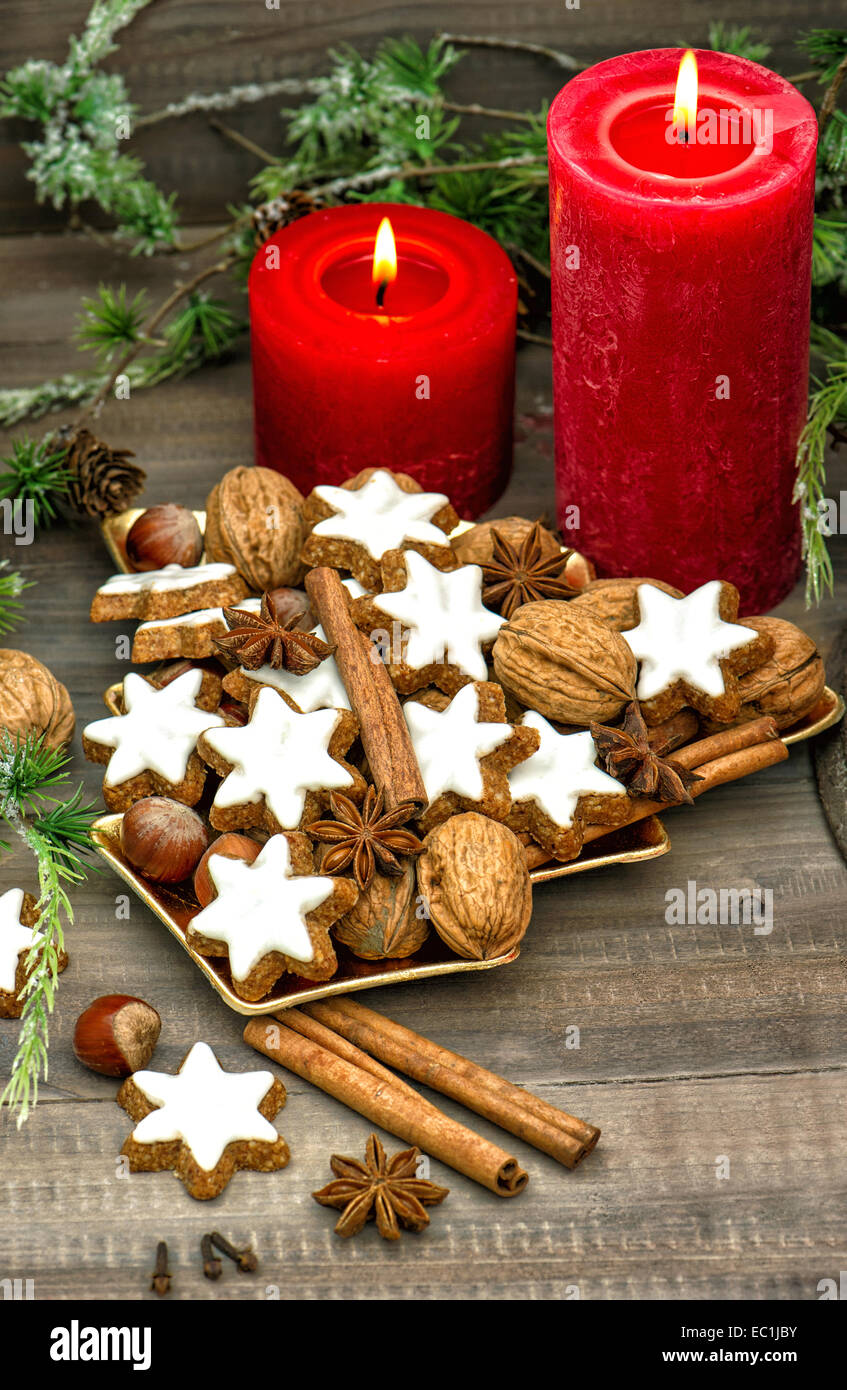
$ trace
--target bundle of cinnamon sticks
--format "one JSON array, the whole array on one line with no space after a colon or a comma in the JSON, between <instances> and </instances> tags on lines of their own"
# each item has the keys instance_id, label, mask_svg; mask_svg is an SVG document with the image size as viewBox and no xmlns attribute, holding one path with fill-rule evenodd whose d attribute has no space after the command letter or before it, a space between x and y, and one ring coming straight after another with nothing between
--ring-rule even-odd
<instances>
[{"instance_id":1,"label":"bundle of cinnamon sticks","mask_svg":"<svg viewBox=\"0 0 847 1390\"><path fill-rule=\"evenodd\" d=\"M259 1051L309 1081L376 1124L503 1197L519 1195L529 1178L513 1155L449 1117L383 1064L386 1064L458 1102L572 1169L596 1146L600 1130L564 1112L484 1068L346 997L291 1008L273 1019L251 1019L244 1031L244 1040Z\"/></svg>"}]
</instances>

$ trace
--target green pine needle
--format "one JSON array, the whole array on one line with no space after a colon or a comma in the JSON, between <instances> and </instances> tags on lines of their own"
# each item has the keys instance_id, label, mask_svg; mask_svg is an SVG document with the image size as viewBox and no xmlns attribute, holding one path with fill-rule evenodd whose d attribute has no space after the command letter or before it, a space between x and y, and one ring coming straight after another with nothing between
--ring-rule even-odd
<instances>
[{"instance_id":1,"label":"green pine needle","mask_svg":"<svg viewBox=\"0 0 847 1390\"><path fill-rule=\"evenodd\" d=\"M16 1113L19 1127L37 1102L39 1081L48 1077L49 1017L53 1010L59 971L59 953L63 949L65 927L73 922L73 913L65 885L82 882L87 871L82 859L91 849L89 830L97 808L82 802L82 787L77 787L64 801L59 794L67 787L69 755L46 747L43 736L31 735L21 741L5 729L0 736L0 816L28 847L36 859L39 883L38 916L35 929L41 940L34 942L27 959L28 976L21 995L24 1002L20 1032L11 1074L0 1100Z\"/></svg>"},{"instance_id":2,"label":"green pine needle","mask_svg":"<svg viewBox=\"0 0 847 1390\"><path fill-rule=\"evenodd\" d=\"M39 441L24 436L12 442L12 452L0 461L0 498L11 498L23 506L31 504L35 529L49 526L57 517L59 504L67 495L71 476L65 466L67 450L43 440Z\"/></svg>"},{"instance_id":3,"label":"green pine needle","mask_svg":"<svg viewBox=\"0 0 847 1390\"><path fill-rule=\"evenodd\" d=\"M751 27L712 22L708 30L710 47L714 50L742 57L754 62L763 63L771 52L771 45L753 39Z\"/></svg>"},{"instance_id":4,"label":"green pine needle","mask_svg":"<svg viewBox=\"0 0 847 1390\"><path fill-rule=\"evenodd\" d=\"M819 82L826 84L830 82L847 54L847 31L830 29L813 29L800 36L797 44L806 51L813 66L819 70Z\"/></svg>"},{"instance_id":5,"label":"green pine needle","mask_svg":"<svg viewBox=\"0 0 847 1390\"><path fill-rule=\"evenodd\" d=\"M0 637L8 634L18 625L21 620L23 606L19 597L26 588L32 587L33 581L25 581L18 572L9 569L9 560L5 559L0 562Z\"/></svg>"},{"instance_id":6,"label":"green pine needle","mask_svg":"<svg viewBox=\"0 0 847 1390\"><path fill-rule=\"evenodd\" d=\"M148 292L142 289L128 302L125 284L116 290L102 284L98 286L97 296L83 299L76 336L83 350L93 350L105 362L117 352L138 341L147 313Z\"/></svg>"}]
</instances>

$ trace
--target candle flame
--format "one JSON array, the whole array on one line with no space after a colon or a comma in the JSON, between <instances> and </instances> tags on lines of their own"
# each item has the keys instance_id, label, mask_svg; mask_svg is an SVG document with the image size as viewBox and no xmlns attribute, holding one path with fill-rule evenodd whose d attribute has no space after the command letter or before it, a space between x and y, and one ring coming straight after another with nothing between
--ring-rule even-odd
<instances>
[{"instance_id":1,"label":"candle flame","mask_svg":"<svg viewBox=\"0 0 847 1390\"><path fill-rule=\"evenodd\" d=\"M397 260L395 238L390 220L385 216L379 224L374 247L372 279L375 285L387 285L395 280L397 273Z\"/></svg>"},{"instance_id":2,"label":"candle flame","mask_svg":"<svg viewBox=\"0 0 847 1390\"><path fill-rule=\"evenodd\" d=\"M673 123L676 130L684 133L681 137L686 141L692 137L696 126L698 95L698 70L696 57L693 51L689 49L684 52L680 63L675 92L673 112Z\"/></svg>"}]
</instances>

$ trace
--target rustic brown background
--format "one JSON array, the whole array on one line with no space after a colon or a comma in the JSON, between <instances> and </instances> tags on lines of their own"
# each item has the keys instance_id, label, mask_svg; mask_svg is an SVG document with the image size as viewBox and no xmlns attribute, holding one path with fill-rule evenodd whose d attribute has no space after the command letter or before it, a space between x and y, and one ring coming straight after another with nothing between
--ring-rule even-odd
<instances>
[{"instance_id":1,"label":"rustic brown background","mask_svg":"<svg viewBox=\"0 0 847 1390\"><path fill-rule=\"evenodd\" d=\"M106 871L75 894L76 921L51 1033L50 1079L37 1110L22 1132L0 1118L0 1277L34 1278L36 1297L146 1297L156 1240L171 1243L176 1297L295 1299L565 1298L702 1298L817 1299L819 1282L847 1268L845 1217L845 866L825 823L806 746L788 762L667 817L673 853L650 864L599 872L541 888L522 957L505 970L376 992L367 1001L603 1127L599 1149L572 1175L524 1145L506 1141L532 1175L525 1195L504 1203L434 1163L433 1176L453 1189L425 1235L387 1247L371 1229L348 1245L331 1235L333 1220L308 1194L328 1179L328 1152L362 1150L369 1125L295 1077L278 1124L292 1149L292 1164L280 1175L240 1174L211 1208L193 1202L167 1173L119 1179L114 1161L130 1124L113 1102L115 1085L80 1068L69 1049L75 1017L95 995L118 988L148 997L165 1019L155 1065L171 1071L194 1040L204 1036L233 1070L266 1063L243 1048L240 1025L152 916L136 904L129 923L115 920L117 881ZM789 73L803 62L789 48L796 27L841 20L841 4L737 4L584 2L578 14L555 4L285 5L275 14L261 4L159 2L127 31L118 62L145 111L194 90L276 74L319 71L326 46L346 37L364 45L384 32L485 31L550 42L588 59L651 43L704 42L708 18L753 19L777 46L775 63ZM251 460L249 360L246 345L231 362L126 402L110 402L99 423L103 437L133 447L150 476L145 502L175 499L197 506L225 468ZM4 288L0 382L26 384L79 365L69 340L80 298L103 280L165 294L182 262L127 260L74 236L8 236L0 240L0 283ZM10 640L48 662L72 692L80 725L102 714L101 692L124 671L113 655L116 626L86 623L89 596L110 568L93 525L50 532L12 557L38 585L27 597L28 623ZM184 190L183 207L195 219L216 219L223 200L239 197L255 162L223 145L198 118L149 132L141 148L156 179ZM549 354L534 347L519 354L517 462L513 482L498 511L534 515L552 506ZM667 926L664 893L691 880L714 887L760 886L774 890L775 926L769 938L735 927ZM558 74L540 60L475 55L456 84L465 98L524 105L555 92ZM60 56L85 3L3 5L4 67L29 55ZM215 1286L201 1276L198 1237L212 1225L260 1249L262 1273L252 1280L230 1272ZM805 616L799 589L780 611L806 624L829 654L844 624L845 541L834 542L839 596ZM7 143L2 154L6 226L44 226L28 199L19 154ZM228 118L263 144L273 143L273 104ZM18 857L0 862L0 889L31 882L31 866ZM0 1075L11 1064L17 1025L0 1024ZM101 772L82 763L77 735L75 772L96 797ZM581 1029L580 1050L565 1047L568 1026ZM719 1154L730 1159L729 1180L714 1176ZM471 1116L470 1124L496 1139L499 1132ZM847 482L837 467L829 491Z\"/></svg>"}]
</instances>

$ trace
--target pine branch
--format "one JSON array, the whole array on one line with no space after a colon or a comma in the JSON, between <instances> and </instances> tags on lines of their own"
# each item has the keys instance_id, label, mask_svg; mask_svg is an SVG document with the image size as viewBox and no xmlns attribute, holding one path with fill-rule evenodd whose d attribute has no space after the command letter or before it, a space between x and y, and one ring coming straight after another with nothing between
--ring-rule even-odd
<instances>
[{"instance_id":1,"label":"pine branch","mask_svg":"<svg viewBox=\"0 0 847 1390\"><path fill-rule=\"evenodd\" d=\"M49 526L58 516L58 504L66 497L71 477L65 466L67 450L48 443L27 438L12 441L12 452L2 460L3 471L0 475L0 498L11 498L18 507L31 506L33 524L36 529Z\"/></svg>"},{"instance_id":2,"label":"pine branch","mask_svg":"<svg viewBox=\"0 0 847 1390\"><path fill-rule=\"evenodd\" d=\"M8 558L0 561L0 636L6 635L16 627L21 620L22 606L20 596L26 588L32 587L34 581L26 581L18 572L10 570Z\"/></svg>"},{"instance_id":3,"label":"pine branch","mask_svg":"<svg viewBox=\"0 0 847 1390\"><path fill-rule=\"evenodd\" d=\"M499 49L512 52L522 52L541 57L568 71L577 72L586 69L589 65L565 53L543 45L517 40L487 36L456 34L441 32L437 38L446 43L453 43L466 47L478 47Z\"/></svg>"},{"instance_id":4,"label":"pine branch","mask_svg":"<svg viewBox=\"0 0 847 1390\"><path fill-rule=\"evenodd\" d=\"M18 1045L8 1082L0 1098L0 1103L17 1112L17 1125L22 1125L37 1102L39 1081L48 1076L49 1017L53 1010L59 971L59 956L64 947L64 930L73 922L73 913L65 886L82 882L87 871L82 859L90 850L89 829L97 808L83 804L80 786L63 802L57 793L66 786L68 755L45 747L43 736L31 736L22 742L5 730L0 738L0 816L35 857L38 871L39 893L34 941L26 959L27 977L21 996L24 1001Z\"/></svg>"}]
</instances>

